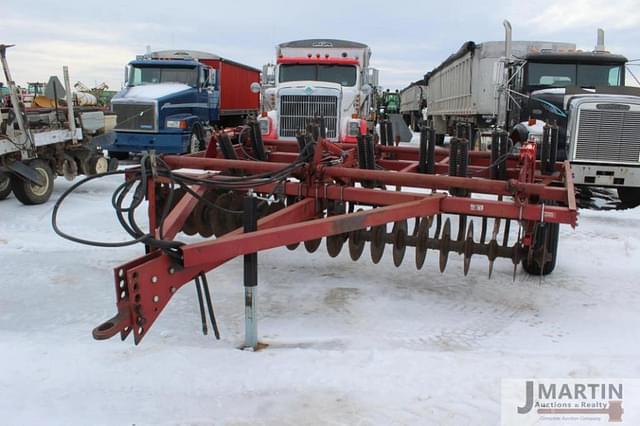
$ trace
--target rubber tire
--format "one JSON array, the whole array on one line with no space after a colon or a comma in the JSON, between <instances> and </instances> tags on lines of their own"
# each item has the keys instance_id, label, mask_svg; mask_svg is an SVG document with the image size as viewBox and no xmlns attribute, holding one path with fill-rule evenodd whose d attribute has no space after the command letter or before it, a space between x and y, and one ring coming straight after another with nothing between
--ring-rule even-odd
<instances>
[{"instance_id":1,"label":"rubber tire","mask_svg":"<svg viewBox=\"0 0 640 426\"><path fill-rule=\"evenodd\" d=\"M114 171L118 169L119 165L119 160L116 158L109 158L109 162L108 171Z\"/></svg>"},{"instance_id":2,"label":"rubber tire","mask_svg":"<svg viewBox=\"0 0 640 426\"><path fill-rule=\"evenodd\" d=\"M620 187L617 189L619 200L620 198L621 203L624 208L634 208L640 205L640 188L630 187Z\"/></svg>"},{"instance_id":3,"label":"rubber tire","mask_svg":"<svg viewBox=\"0 0 640 426\"><path fill-rule=\"evenodd\" d=\"M11 194L12 190L11 180L9 176L7 174L1 173L0 174L0 200L4 200L5 199Z\"/></svg>"},{"instance_id":4,"label":"rubber tire","mask_svg":"<svg viewBox=\"0 0 640 426\"><path fill-rule=\"evenodd\" d=\"M90 175L103 174L109 171L109 163L107 159L101 155L94 154L88 161L88 171ZM103 168L101 171L97 170L99 165Z\"/></svg>"},{"instance_id":5,"label":"rubber tire","mask_svg":"<svg viewBox=\"0 0 640 426\"><path fill-rule=\"evenodd\" d=\"M37 159L30 162L28 165L37 171L46 178L45 190L43 191L34 192L34 189L39 189L40 187L27 180L12 174L11 180L11 184L14 194L19 201L26 205L35 205L44 203L49 200L53 190L54 180L54 176L51 168L48 163L42 160Z\"/></svg>"},{"instance_id":6,"label":"rubber tire","mask_svg":"<svg viewBox=\"0 0 640 426\"><path fill-rule=\"evenodd\" d=\"M204 150L204 142L202 139L200 128L198 125L194 125L189 140L188 153L191 154ZM195 145L194 136L198 142L197 143L197 148Z\"/></svg>"},{"instance_id":7,"label":"rubber tire","mask_svg":"<svg viewBox=\"0 0 640 426\"><path fill-rule=\"evenodd\" d=\"M547 235L547 240L546 247L552 257L550 258L541 269L535 258L532 258L529 263L526 251L522 260L522 267L528 274L536 276L550 274L555 268L557 262L559 233L559 223L548 223L544 226L549 228ZM544 242L545 232L538 228L535 237L535 242L534 249L542 249Z\"/></svg>"}]
</instances>

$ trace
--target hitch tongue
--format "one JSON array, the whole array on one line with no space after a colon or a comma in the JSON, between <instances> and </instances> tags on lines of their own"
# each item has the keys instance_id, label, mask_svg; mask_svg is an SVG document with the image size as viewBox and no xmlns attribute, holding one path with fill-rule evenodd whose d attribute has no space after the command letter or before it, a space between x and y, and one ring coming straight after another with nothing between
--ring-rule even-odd
<instances>
[{"instance_id":1,"label":"hitch tongue","mask_svg":"<svg viewBox=\"0 0 640 426\"><path fill-rule=\"evenodd\" d=\"M122 333L122 339L123 341L131 330L129 318L126 312L120 312L113 317L95 328L92 333L95 340L105 340L115 336L118 332Z\"/></svg>"}]
</instances>

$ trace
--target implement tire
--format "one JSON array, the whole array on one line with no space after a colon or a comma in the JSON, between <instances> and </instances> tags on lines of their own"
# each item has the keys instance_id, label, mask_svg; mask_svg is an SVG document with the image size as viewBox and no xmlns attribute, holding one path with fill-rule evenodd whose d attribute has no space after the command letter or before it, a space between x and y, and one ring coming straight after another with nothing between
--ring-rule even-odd
<instances>
[{"instance_id":1,"label":"implement tire","mask_svg":"<svg viewBox=\"0 0 640 426\"><path fill-rule=\"evenodd\" d=\"M45 183L41 186L13 174L11 178L11 186L15 196L21 202L26 205L31 205L42 204L49 200L53 190L54 180L54 176L51 168L48 163L42 160L36 159L27 164L44 178Z\"/></svg>"},{"instance_id":2,"label":"implement tire","mask_svg":"<svg viewBox=\"0 0 640 426\"><path fill-rule=\"evenodd\" d=\"M531 258L525 252L522 262L523 269L530 275L548 275L553 271L556 265L557 261L559 234L559 223L548 223L543 227L538 226L535 232L534 239L534 244L532 248L533 252Z\"/></svg>"},{"instance_id":3,"label":"implement tire","mask_svg":"<svg viewBox=\"0 0 640 426\"><path fill-rule=\"evenodd\" d=\"M7 198L10 194L12 192L11 181L10 177L6 174L2 173L0 173L0 200L3 200Z\"/></svg>"}]
</instances>

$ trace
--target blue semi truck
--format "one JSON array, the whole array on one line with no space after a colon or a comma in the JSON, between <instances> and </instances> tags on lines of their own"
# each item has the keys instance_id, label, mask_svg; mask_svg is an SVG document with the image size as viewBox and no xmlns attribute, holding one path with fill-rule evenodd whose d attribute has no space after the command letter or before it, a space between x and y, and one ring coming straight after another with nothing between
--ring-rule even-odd
<instances>
[{"instance_id":1,"label":"blue semi truck","mask_svg":"<svg viewBox=\"0 0 640 426\"><path fill-rule=\"evenodd\" d=\"M113 157L124 159L130 154L152 149L159 153L192 153L204 149L211 129L216 126L224 127L240 125L247 116L258 113L260 95L251 90L251 84L260 82L260 70L209 53L193 51L159 51L140 56L128 64L126 71L126 87L111 99L112 111L116 114L115 141L106 148Z\"/></svg>"}]
</instances>

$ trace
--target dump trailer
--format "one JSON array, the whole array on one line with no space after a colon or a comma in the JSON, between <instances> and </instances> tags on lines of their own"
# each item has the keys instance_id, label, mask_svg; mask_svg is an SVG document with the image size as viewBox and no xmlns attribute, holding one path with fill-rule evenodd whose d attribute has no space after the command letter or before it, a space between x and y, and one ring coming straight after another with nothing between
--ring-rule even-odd
<instances>
[{"instance_id":1,"label":"dump trailer","mask_svg":"<svg viewBox=\"0 0 640 426\"><path fill-rule=\"evenodd\" d=\"M498 88L502 82L504 74L505 42L491 41L477 44L469 40L455 53L450 56L440 65L424 76L424 82L427 86L427 100L428 116L437 132L454 135L456 123L464 122L471 123L477 128L489 132L492 127L496 125L500 109L498 102ZM511 45L513 57L523 57L530 52L541 51L552 52L576 50L576 45L572 43L532 41L513 41Z\"/></svg>"},{"instance_id":2,"label":"dump trailer","mask_svg":"<svg viewBox=\"0 0 640 426\"><path fill-rule=\"evenodd\" d=\"M522 144L529 140L541 141L545 137L557 138L549 154L538 150L538 155L551 155L554 161L571 160L576 185L616 188L623 205L629 207L640 205L640 90L624 86L626 57L607 52L604 45L604 31L598 30L597 46L590 52L576 50L573 43L511 41L511 25L505 20L505 42L465 43L460 50L435 69L426 75L428 118L438 133L458 134L457 126L468 127L473 147L481 149L488 145L492 129L499 127L507 131L513 144Z\"/></svg>"},{"instance_id":3,"label":"dump trailer","mask_svg":"<svg viewBox=\"0 0 640 426\"><path fill-rule=\"evenodd\" d=\"M426 98L427 87L424 83L424 80L419 80L412 83L408 86L400 91L400 112L406 124L414 131L418 131L423 121L423 112L426 108Z\"/></svg>"},{"instance_id":4,"label":"dump trailer","mask_svg":"<svg viewBox=\"0 0 640 426\"><path fill-rule=\"evenodd\" d=\"M18 95L17 87L12 79L6 56L7 45L0 45L0 56L5 77L10 94L9 105L0 107L0 200L7 198L12 192L18 200L27 205L44 203L51 197L55 176L63 176L72 181L78 174L93 175L105 172L116 167L117 162L109 162L96 143L105 130L104 111L78 108L74 108L70 87L67 66L63 70L66 86L67 106L53 109L26 109Z\"/></svg>"},{"instance_id":5,"label":"dump trailer","mask_svg":"<svg viewBox=\"0 0 640 426\"><path fill-rule=\"evenodd\" d=\"M251 91L251 84L260 82L260 70L210 53L184 50L152 52L141 56L128 64L126 71L126 87L111 99L112 110L117 116L115 141L106 149L120 158L147 150L153 150L164 153L178 153L197 152L204 148L207 135L215 126L226 127L240 125L248 116L257 114L259 106L259 94Z\"/></svg>"},{"instance_id":6,"label":"dump trailer","mask_svg":"<svg viewBox=\"0 0 640 426\"><path fill-rule=\"evenodd\" d=\"M262 85L263 109L259 122L263 139L270 141L276 140L295 141L296 135L317 117L323 117L325 125L324 131L329 140L336 142L356 142L357 135L363 130L372 128L374 121L375 89L378 85L378 72L369 65L371 50L366 44L352 41L329 39L311 39L293 41L279 44L276 49L276 64L264 66Z\"/></svg>"}]
</instances>

